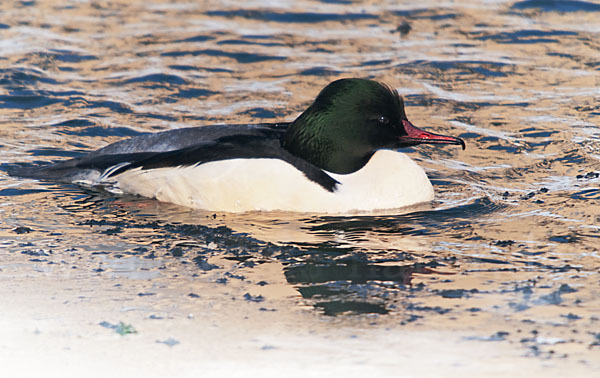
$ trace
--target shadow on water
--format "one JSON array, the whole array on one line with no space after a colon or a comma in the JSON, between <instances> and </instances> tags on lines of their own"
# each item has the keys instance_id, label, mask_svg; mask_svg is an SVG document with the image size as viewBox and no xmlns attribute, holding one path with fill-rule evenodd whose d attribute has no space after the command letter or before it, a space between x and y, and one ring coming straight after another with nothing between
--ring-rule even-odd
<instances>
[{"instance_id":1,"label":"shadow on water","mask_svg":"<svg viewBox=\"0 0 600 378\"><path fill-rule=\"evenodd\" d=\"M305 228L308 232L317 233L346 231L344 232L371 231L381 234L420 235L430 235L444 233L450 228L456 228L463 221L470 224L479 217L492 214L505 208L505 205L493 203L488 197L476 199L470 203L439 210L421 211L395 216L367 216L349 217L323 216L306 223L309 225Z\"/></svg>"},{"instance_id":2,"label":"shadow on water","mask_svg":"<svg viewBox=\"0 0 600 378\"><path fill-rule=\"evenodd\" d=\"M527 0L514 3L511 9L523 10L527 10L531 9L536 10L540 10L546 12L600 12L600 5L593 2L574 0Z\"/></svg>"},{"instance_id":3,"label":"shadow on water","mask_svg":"<svg viewBox=\"0 0 600 378\"><path fill-rule=\"evenodd\" d=\"M578 267L532 261L524 255L489 255L480 251L478 255L435 249L434 244L442 245L455 237L458 243L475 243L478 237L465 239L461 225L472 228L504 213L508 208L485 197L472 200L468 203L436 210L421 211L393 216L310 216L302 218L265 216L264 222L255 214L235 217L225 214L216 214L193 211L145 199L127 197L109 198L102 194L75 195L71 188L55 201L76 221L76 227L122 240L131 246L108 255L112 258L135 257L143 259L166 259L195 266L201 274L221 267L210 260L216 257L235 262L237 272L228 272L216 282L227 284L228 280L269 261L283 264L283 277L310 304L325 315L356 314L386 314L392 311L401 313L405 322L445 314L452 309L446 307L420 304L423 296L460 299L465 307L470 298L506 290L500 287L486 292L474 287L455 288L459 274L477 275L534 271L559 272L577 271ZM490 250L512 249L523 244L510 240L497 240L484 246ZM296 232L319 237L317 242L295 241ZM405 240L415 238L420 241L432 239L422 247L404 246ZM273 232L278 242L269 242L259 237ZM373 239L386 241L378 246L360 244ZM283 232L277 228L281 225L287 226ZM295 232L288 233L291 225Z\"/></svg>"},{"instance_id":4,"label":"shadow on water","mask_svg":"<svg viewBox=\"0 0 600 378\"><path fill-rule=\"evenodd\" d=\"M282 273L289 284L294 286L302 297L325 315L377 313L386 314L397 308L398 297L403 297L424 289L423 284L413 285L415 277L433 276L440 277L457 274L456 264L458 257L451 254L435 254L425 251L407 251L383 245L380 250L373 248L367 250L354 242L363 239L392 237L396 239L413 236L431 236L460 228L460 222L470 222L493 214L505 208L486 198L476 199L470 203L439 210L422 211L394 216L309 216L301 219L292 214L274 219L268 214L262 214L267 221L262 224L256 215L242 216L230 223L229 215L197 212L136 197L108 197L103 193L84 191L70 185L62 186L62 193L56 194L57 184L41 184L39 189L5 189L0 192L2 197L21 196L51 193L49 201L56 203L74 223L73 227L80 231L110 238L113 245L124 245L115 252L96 250L112 261L127 258L172 260L195 266L200 274L220 267L208 261L216 257L236 262L238 270L245 271L269 261L282 263ZM276 235L277 243L262 240L252 234L261 226ZM292 238L298 233L318 236L319 242L296 241ZM276 229L275 222L293 226L296 232L289 234ZM480 263L495 265L496 261L481 259ZM233 272L219 281L225 284ZM346 240L339 241L339 233L346 235Z\"/></svg>"}]
</instances>

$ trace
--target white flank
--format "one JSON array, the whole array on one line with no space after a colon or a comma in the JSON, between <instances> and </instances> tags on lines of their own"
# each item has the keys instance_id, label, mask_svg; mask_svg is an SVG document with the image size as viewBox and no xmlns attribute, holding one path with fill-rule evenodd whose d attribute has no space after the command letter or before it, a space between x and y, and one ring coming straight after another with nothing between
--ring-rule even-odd
<instances>
[{"instance_id":1,"label":"white flank","mask_svg":"<svg viewBox=\"0 0 600 378\"><path fill-rule=\"evenodd\" d=\"M377 152L361 170L348 175L329 174L340 183L332 194L306 178L303 173L291 165L279 159L235 159L205 163L197 166L144 170L138 169L130 170L111 178L111 183L125 193L135 194L189 207L213 211L235 212L280 210L285 211L328 213L344 213L399 208L433 200L434 194L432 186L422 168L404 154L394 151L382 150Z\"/></svg>"}]
</instances>

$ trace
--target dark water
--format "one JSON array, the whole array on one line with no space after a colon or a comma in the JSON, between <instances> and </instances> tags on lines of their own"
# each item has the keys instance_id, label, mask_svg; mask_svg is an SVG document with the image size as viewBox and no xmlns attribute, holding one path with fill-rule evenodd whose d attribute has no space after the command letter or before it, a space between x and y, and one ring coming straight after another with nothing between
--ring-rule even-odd
<instances>
[{"instance_id":1,"label":"dark water","mask_svg":"<svg viewBox=\"0 0 600 378\"><path fill-rule=\"evenodd\" d=\"M402 326L469 323L482 324L481 331L496 330L491 318L510 331L496 338L522 348L524 354L547 358L572 354L586 361L599 344L600 222L600 4L583 1L534 0L517 2L463 2L442 6L426 1L415 6L345 1L308 1L274 6L230 3L110 2L7 1L0 5L0 159L4 164L44 162L72 157L123 138L166 129L217 123L267 122L294 119L325 85L339 77L367 77L390 83L405 97L408 116L415 124L467 140L466 152L453 148L417 147L405 151L427 169L437 194L434 209L395 216L322 216L289 213L211 214L148 200L89 192L74 186L43 183L10 177L0 171L0 257L22 253L28 261L54 263L76 254L79 269L106 275L118 268L89 257L101 254L117 259L134 257L142 262L127 274L148 274L150 278L175 272L188 278L217 268L215 257L237 262L235 273L224 269L218 282L227 284L263 264L284 264L280 274L298 291L298 306L313 306L315 313L343 317L379 314ZM526 333L552 338L556 343L543 343L541 338L521 336ZM169 262L164 271L145 261Z\"/></svg>"}]
</instances>

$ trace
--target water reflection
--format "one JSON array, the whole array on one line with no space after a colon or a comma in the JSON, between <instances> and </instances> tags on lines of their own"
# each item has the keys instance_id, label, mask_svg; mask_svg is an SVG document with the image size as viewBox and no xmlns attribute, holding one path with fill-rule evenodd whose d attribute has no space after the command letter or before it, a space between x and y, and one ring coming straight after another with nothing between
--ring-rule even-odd
<instances>
[{"instance_id":1,"label":"water reflection","mask_svg":"<svg viewBox=\"0 0 600 378\"><path fill-rule=\"evenodd\" d=\"M382 265L348 259L347 261L339 260L333 263L311 262L289 266L284 269L285 276L288 282L295 285L303 298L314 300L314 306L321 309L325 315L338 315L344 313L360 314L367 313L387 314L390 310L387 306L396 307L386 301L391 292L401 290L405 291L410 287L414 274L431 274L436 272L420 263L409 265Z\"/></svg>"}]
</instances>

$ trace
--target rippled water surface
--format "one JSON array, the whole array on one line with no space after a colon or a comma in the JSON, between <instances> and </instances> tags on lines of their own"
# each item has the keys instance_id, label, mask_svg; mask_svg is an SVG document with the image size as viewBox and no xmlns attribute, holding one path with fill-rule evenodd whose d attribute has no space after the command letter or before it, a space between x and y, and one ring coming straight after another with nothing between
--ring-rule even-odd
<instances>
[{"instance_id":1,"label":"rippled water surface","mask_svg":"<svg viewBox=\"0 0 600 378\"><path fill-rule=\"evenodd\" d=\"M147 280L150 292L158 281L168 288L195 281L196 290L219 300L219 290L236 282L239 300L255 301L282 312L288 311L268 289L269 281L284 280L298 309L309 309L306 322L323 321L356 322L403 329L458 329L470 331L474 340L508 343L525 358L568 360L596 370L600 345L600 6L596 2L536 0L520 1L394 2L346 1L242 2L176 2L158 1L13 1L0 3L0 188L0 278L7 281L13 268L55 271L59 277L95 275ZM90 192L74 186L44 183L7 176L4 168L11 164L48 162L75 156L126 137L175 128L221 123L252 123L294 119L328 82L343 77L367 77L389 83L404 96L410 121L435 132L463 137L468 148L420 146L405 151L427 170L437 193L433 208L394 216L323 216L287 213L212 214L144 199ZM270 273L259 280L250 277L266 269Z\"/></svg>"}]
</instances>

